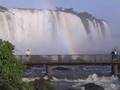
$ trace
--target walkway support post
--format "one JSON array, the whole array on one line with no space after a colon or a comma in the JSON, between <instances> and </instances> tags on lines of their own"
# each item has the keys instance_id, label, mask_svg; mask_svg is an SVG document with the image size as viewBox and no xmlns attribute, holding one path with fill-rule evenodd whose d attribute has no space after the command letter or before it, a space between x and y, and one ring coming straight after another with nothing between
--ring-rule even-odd
<instances>
[{"instance_id":1,"label":"walkway support post","mask_svg":"<svg viewBox=\"0 0 120 90\"><path fill-rule=\"evenodd\" d=\"M112 74L113 75L117 75L118 73L118 65L116 64L112 64L111 70Z\"/></svg>"},{"instance_id":2,"label":"walkway support post","mask_svg":"<svg viewBox=\"0 0 120 90\"><path fill-rule=\"evenodd\" d=\"M48 78L51 79L53 75L53 73L52 69L50 65L48 65L47 68L48 73L46 74L48 74Z\"/></svg>"}]
</instances>

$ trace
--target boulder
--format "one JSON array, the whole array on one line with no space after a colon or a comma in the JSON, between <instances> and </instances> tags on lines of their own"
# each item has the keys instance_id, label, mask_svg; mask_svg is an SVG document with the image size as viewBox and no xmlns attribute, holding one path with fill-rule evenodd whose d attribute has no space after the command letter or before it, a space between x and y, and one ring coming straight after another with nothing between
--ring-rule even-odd
<instances>
[{"instance_id":1,"label":"boulder","mask_svg":"<svg viewBox=\"0 0 120 90\"><path fill-rule=\"evenodd\" d=\"M103 90L105 89L101 86L97 85L93 83L87 83L87 84L80 86L83 87L86 89L84 90Z\"/></svg>"}]
</instances>

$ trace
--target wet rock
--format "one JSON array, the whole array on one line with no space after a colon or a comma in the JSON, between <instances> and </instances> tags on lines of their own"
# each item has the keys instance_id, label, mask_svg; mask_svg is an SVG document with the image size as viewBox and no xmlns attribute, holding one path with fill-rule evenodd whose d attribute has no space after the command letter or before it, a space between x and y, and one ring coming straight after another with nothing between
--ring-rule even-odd
<instances>
[{"instance_id":1,"label":"wet rock","mask_svg":"<svg viewBox=\"0 0 120 90\"><path fill-rule=\"evenodd\" d=\"M93 83L89 83L81 86L85 88L85 90L103 90L105 89L101 86L97 85Z\"/></svg>"},{"instance_id":2,"label":"wet rock","mask_svg":"<svg viewBox=\"0 0 120 90\"><path fill-rule=\"evenodd\" d=\"M69 88L66 90L83 90L80 88Z\"/></svg>"}]
</instances>

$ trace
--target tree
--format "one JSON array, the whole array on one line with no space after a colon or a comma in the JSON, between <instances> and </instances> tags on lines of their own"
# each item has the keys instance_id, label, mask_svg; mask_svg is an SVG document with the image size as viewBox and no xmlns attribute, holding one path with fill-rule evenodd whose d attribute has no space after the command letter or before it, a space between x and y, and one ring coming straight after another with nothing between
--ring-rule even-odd
<instances>
[{"instance_id":1,"label":"tree","mask_svg":"<svg viewBox=\"0 0 120 90\"><path fill-rule=\"evenodd\" d=\"M33 90L33 87L35 90L39 90L38 88L40 88L40 90L48 90L52 90L52 88L49 82L45 81L40 79L41 80L36 81L33 83L26 83L22 81L22 78L24 74L24 67L21 61L22 60L17 60L16 56L14 54L14 47L10 42L6 41L0 39L0 90ZM34 85L34 87L32 86Z\"/></svg>"},{"instance_id":2,"label":"tree","mask_svg":"<svg viewBox=\"0 0 120 90\"><path fill-rule=\"evenodd\" d=\"M18 88L18 90L19 90L20 86L23 82L22 83L22 79L24 72L24 67L20 60L17 60L16 56L14 54L14 47L10 42L6 41L0 39L0 88L5 86L2 85L7 85L12 88L11 90L15 90L13 89L17 90L16 88ZM10 88L8 89L9 90L10 90Z\"/></svg>"}]
</instances>

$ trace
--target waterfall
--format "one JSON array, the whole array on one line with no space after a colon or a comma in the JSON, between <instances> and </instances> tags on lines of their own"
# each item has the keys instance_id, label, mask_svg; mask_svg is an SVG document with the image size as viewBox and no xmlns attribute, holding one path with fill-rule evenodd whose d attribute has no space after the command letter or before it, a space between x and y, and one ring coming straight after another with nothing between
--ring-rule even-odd
<instances>
[{"instance_id":1,"label":"waterfall","mask_svg":"<svg viewBox=\"0 0 120 90\"><path fill-rule=\"evenodd\" d=\"M110 32L108 24L103 20L97 19L90 14L86 13L78 13L68 12L64 10L45 10L25 9L7 9L9 10L0 9L0 38L6 40L8 40L14 44L16 48L16 53L19 54L24 54L24 53L27 48L31 49L33 55L34 54L70 54L89 53L94 52L107 49L110 49L110 39Z\"/></svg>"}]
</instances>

